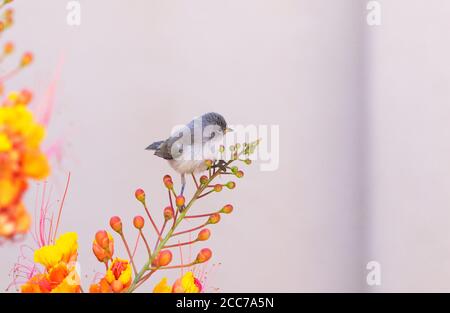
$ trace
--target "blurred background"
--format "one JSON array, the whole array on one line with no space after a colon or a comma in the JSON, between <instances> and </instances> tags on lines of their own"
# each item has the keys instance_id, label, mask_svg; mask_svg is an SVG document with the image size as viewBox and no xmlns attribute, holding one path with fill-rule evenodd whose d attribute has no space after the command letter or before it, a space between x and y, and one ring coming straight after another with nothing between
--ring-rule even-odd
<instances>
[{"instance_id":1,"label":"blurred background","mask_svg":"<svg viewBox=\"0 0 450 313\"><path fill-rule=\"evenodd\" d=\"M450 257L450 134L449 45L446 31L449 27L450 2L443 0L380 0L381 26L369 26L366 21L368 12L365 0L200 0L196 1L132 0L81 0L81 26L67 26L67 0L17 1L13 5L16 11L16 25L4 36L13 38L19 49L31 49L37 61L7 87L14 88L30 87L39 96L44 94L59 64L63 61L56 93L54 114L48 132L48 142L63 139L63 163L54 165L50 182L54 187L55 203L63 192L68 171L72 176L60 230L79 232L79 258L85 289L97 271L104 271L91 252L92 238L98 229L107 229L110 216L119 215L131 226L133 216L144 213L134 197L135 188L146 189L151 210L158 212L167 204L162 178L165 173L174 174L167 164L143 149L152 142L166 137L174 125L186 123L193 117L209 111L221 112L230 124L280 125L280 160L278 170L262 172L257 165L249 167L235 190L221 193L205 199L197 209L207 211L232 202L236 211L212 228L212 238L208 243L215 253L208 269L208 286L223 292L338 292L361 291L449 291ZM18 243L0 246L0 288L10 284L8 274L18 256ZM374 287L366 284L366 263L374 260L381 264L381 285ZM27 204L32 211L37 186L31 186ZM143 293L152 290L156 279L140 288Z\"/></svg>"}]
</instances>

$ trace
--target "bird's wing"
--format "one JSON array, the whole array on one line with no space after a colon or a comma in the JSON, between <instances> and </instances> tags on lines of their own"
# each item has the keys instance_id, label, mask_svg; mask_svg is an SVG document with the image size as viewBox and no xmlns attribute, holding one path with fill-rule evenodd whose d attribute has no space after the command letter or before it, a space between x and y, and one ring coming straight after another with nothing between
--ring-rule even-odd
<instances>
[{"instance_id":1,"label":"bird's wing","mask_svg":"<svg viewBox=\"0 0 450 313\"><path fill-rule=\"evenodd\" d=\"M183 152L183 145L180 139L181 139L182 135L181 134L179 135L170 137L160 145L158 149L155 151L155 155L156 155L167 160L170 160L178 158Z\"/></svg>"}]
</instances>

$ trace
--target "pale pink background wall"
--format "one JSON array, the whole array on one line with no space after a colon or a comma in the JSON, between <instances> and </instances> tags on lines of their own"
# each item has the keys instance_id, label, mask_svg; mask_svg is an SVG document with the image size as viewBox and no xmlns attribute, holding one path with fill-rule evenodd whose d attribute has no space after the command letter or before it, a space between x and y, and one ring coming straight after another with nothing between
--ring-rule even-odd
<instances>
[{"instance_id":1,"label":"pale pink background wall","mask_svg":"<svg viewBox=\"0 0 450 313\"><path fill-rule=\"evenodd\" d=\"M70 28L66 23L65 0L28 1L16 0L17 24L7 36L13 37L20 48L30 48L36 53L36 64L11 84L44 90L62 53L65 58L49 140L65 137L65 159L52 180L58 192L62 192L66 171L72 171L72 181L61 228L80 232L80 259L86 287L94 271L102 269L89 250L95 230L106 227L110 216L117 213L130 222L135 214L142 213L133 196L134 188L142 187L146 189L155 210L166 205L161 177L172 170L143 149L147 144L166 135L174 124L186 122L193 116L212 110L220 111L232 124L280 124L280 168L273 172L259 172L257 165L251 168L236 190L204 201L203 210L229 202L235 204L236 212L214 228L210 245L214 250L214 262L222 264L210 278L210 284L222 291L390 291L449 290L447 275L450 268L450 252L448 190L450 186L448 108L448 4L444 1L381 1L383 11L382 26L369 28L365 22L365 1L349 0L269 0L209 1L98 0L82 1L82 25ZM7 274L15 259L17 246L8 245L0 248L0 287L9 284ZM367 287L365 264L372 259L382 264L382 286L375 288ZM28 202L32 208L33 189ZM150 284L140 291L152 290Z\"/></svg>"}]
</instances>

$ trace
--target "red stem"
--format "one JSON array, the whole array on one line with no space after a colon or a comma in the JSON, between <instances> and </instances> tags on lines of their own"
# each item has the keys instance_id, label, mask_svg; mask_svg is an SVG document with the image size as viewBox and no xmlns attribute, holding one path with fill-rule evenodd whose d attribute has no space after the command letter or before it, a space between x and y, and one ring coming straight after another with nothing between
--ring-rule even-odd
<instances>
[{"instance_id":1,"label":"red stem","mask_svg":"<svg viewBox=\"0 0 450 313\"><path fill-rule=\"evenodd\" d=\"M148 243L141 229L140 230L139 229L140 235L142 238L146 247L149 257L151 257L151 251Z\"/></svg>"},{"instance_id":2,"label":"red stem","mask_svg":"<svg viewBox=\"0 0 450 313\"><path fill-rule=\"evenodd\" d=\"M150 220L156 233L157 233L159 241L160 240L162 240L161 236L157 227L148 209L146 204L144 202L143 206L144 204L144 208L146 212L146 213Z\"/></svg>"},{"instance_id":3,"label":"red stem","mask_svg":"<svg viewBox=\"0 0 450 313\"><path fill-rule=\"evenodd\" d=\"M164 246L164 248L170 248L179 247L195 243L196 241L197 243L197 239L194 240L186 242L180 243L169 245Z\"/></svg>"},{"instance_id":4,"label":"red stem","mask_svg":"<svg viewBox=\"0 0 450 313\"><path fill-rule=\"evenodd\" d=\"M160 232L160 236L157 240L154 250L156 250L156 249L158 245L161 237L164 231L165 227L167 223L167 220L165 220L162 227Z\"/></svg>"},{"instance_id":5,"label":"red stem","mask_svg":"<svg viewBox=\"0 0 450 313\"><path fill-rule=\"evenodd\" d=\"M155 269L162 270L175 269L179 268L183 268L192 266L196 264L196 262L192 262L188 264L183 264L179 265L171 266L156 268L151 268L151 270L157 270Z\"/></svg>"},{"instance_id":6,"label":"red stem","mask_svg":"<svg viewBox=\"0 0 450 313\"><path fill-rule=\"evenodd\" d=\"M179 232L175 233L172 234L172 237L175 236L191 232L198 230L202 228L207 225L207 222L194 228Z\"/></svg>"},{"instance_id":7,"label":"red stem","mask_svg":"<svg viewBox=\"0 0 450 313\"><path fill-rule=\"evenodd\" d=\"M194 174L192 172L191 176L192 174L192 177L197 189L199 188L199 185L196 179Z\"/></svg>"},{"instance_id":8,"label":"red stem","mask_svg":"<svg viewBox=\"0 0 450 313\"><path fill-rule=\"evenodd\" d=\"M68 178L66 184L65 190L63 196L59 210L56 224L54 233L53 242L54 242L56 237L58 228L60 221L62 211L64 203L70 182L71 174L69 171Z\"/></svg>"},{"instance_id":9,"label":"red stem","mask_svg":"<svg viewBox=\"0 0 450 313\"><path fill-rule=\"evenodd\" d=\"M214 189L211 190L203 194L198 196L197 199L199 199L206 196L211 193L214 192Z\"/></svg>"},{"instance_id":10,"label":"red stem","mask_svg":"<svg viewBox=\"0 0 450 313\"><path fill-rule=\"evenodd\" d=\"M120 233L120 237L121 237L124 244L127 252L130 259L130 263L131 263L135 273L136 274L138 273L134 263L132 254L131 253L127 242L123 234L124 233Z\"/></svg>"},{"instance_id":11,"label":"red stem","mask_svg":"<svg viewBox=\"0 0 450 313\"><path fill-rule=\"evenodd\" d=\"M191 218L196 218L209 217L214 214L218 213L219 212L215 212L211 213L196 215L187 215L184 217L188 219Z\"/></svg>"}]
</instances>

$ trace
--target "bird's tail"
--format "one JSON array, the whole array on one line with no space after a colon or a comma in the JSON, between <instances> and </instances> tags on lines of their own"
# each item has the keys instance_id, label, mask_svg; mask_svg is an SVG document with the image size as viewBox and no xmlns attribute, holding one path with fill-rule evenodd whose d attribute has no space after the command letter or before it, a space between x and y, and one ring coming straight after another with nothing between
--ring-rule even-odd
<instances>
[{"instance_id":1,"label":"bird's tail","mask_svg":"<svg viewBox=\"0 0 450 313\"><path fill-rule=\"evenodd\" d=\"M158 150L161 145L164 141L159 141L155 142L150 145L145 149L147 150Z\"/></svg>"}]
</instances>

